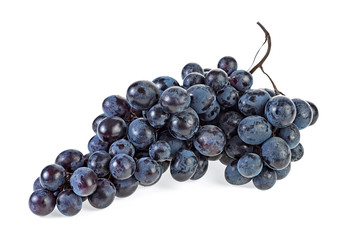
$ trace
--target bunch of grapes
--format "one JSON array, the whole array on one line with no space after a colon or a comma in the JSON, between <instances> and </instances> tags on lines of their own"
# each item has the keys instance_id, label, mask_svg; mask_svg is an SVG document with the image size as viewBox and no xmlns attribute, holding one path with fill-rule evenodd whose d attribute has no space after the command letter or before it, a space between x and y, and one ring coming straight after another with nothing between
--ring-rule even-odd
<instances>
[{"instance_id":1,"label":"bunch of grapes","mask_svg":"<svg viewBox=\"0 0 347 240\"><path fill-rule=\"evenodd\" d=\"M74 216L81 210L82 202L87 199L92 206L99 209L108 207L113 201L115 197L124 198L134 193L139 185L146 186L154 185L168 169L173 179L182 182L190 180L197 180L204 176L208 168L209 161L219 161L226 166L225 179L229 184L240 185L253 181L255 187L262 190L270 189L279 180L284 178L289 174L292 162L300 160L305 152L300 141L300 130L314 124L318 117L318 108L312 103L298 98L292 99L285 96L274 86L274 91L269 89L251 89L253 82L252 73L258 68L262 69L263 59L252 71L238 70L237 61L232 57L228 56L220 59L216 69L203 69L199 64L189 63L183 67L181 74L183 81L182 86L174 78L166 76L156 78L152 81L137 81L130 85L125 98L117 95L108 96L102 103L103 113L93 120L92 127L95 134L88 143L89 153L84 155L78 150L66 150L58 155L54 164L46 166L34 183L34 191L29 199L29 207L33 213L42 216L52 213L56 205L61 213L67 216ZM266 30L266 39L270 42L269 36Z\"/></svg>"}]
</instances>

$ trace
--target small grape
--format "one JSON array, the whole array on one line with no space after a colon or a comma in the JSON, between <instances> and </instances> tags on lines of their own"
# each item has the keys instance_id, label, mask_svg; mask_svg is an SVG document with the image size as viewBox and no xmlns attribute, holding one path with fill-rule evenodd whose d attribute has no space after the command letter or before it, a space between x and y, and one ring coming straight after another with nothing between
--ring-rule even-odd
<instances>
[{"instance_id":1,"label":"small grape","mask_svg":"<svg viewBox=\"0 0 347 240\"><path fill-rule=\"evenodd\" d=\"M216 156L223 152L226 141L224 134L222 130L216 126L212 125L206 125L201 127L198 131L194 140L194 146L197 151L201 154L207 156Z\"/></svg>"},{"instance_id":2,"label":"small grape","mask_svg":"<svg viewBox=\"0 0 347 240\"><path fill-rule=\"evenodd\" d=\"M253 179L253 183L255 187L261 190L267 190L271 188L275 185L277 178L277 176L276 171L264 166L262 170L259 175L258 175L254 178Z\"/></svg>"},{"instance_id":3,"label":"small grape","mask_svg":"<svg viewBox=\"0 0 347 240\"><path fill-rule=\"evenodd\" d=\"M236 70L238 71L234 71L230 76L230 84L234 87L239 91L244 92L249 89L250 89L253 83L253 79L252 75L248 72L243 70Z\"/></svg>"},{"instance_id":4,"label":"small grape","mask_svg":"<svg viewBox=\"0 0 347 240\"><path fill-rule=\"evenodd\" d=\"M226 57L221 58L218 63L218 68L222 69L229 75L235 71L237 70L237 62L233 57L229 56L224 56Z\"/></svg>"},{"instance_id":5,"label":"small grape","mask_svg":"<svg viewBox=\"0 0 347 240\"><path fill-rule=\"evenodd\" d=\"M303 157L304 153L304 149L301 143L299 143L295 148L291 149L291 161L294 162L298 161Z\"/></svg>"},{"instance_id":6,"label":"small grape","mask_svg":"<svg viewBox=\"0 0 347 240\"><path fill-rule=\"evenodd\" d=\"M199 64L195 63L189 63L185 65L182 70L181 75L182 79L185 79L186 76L191 73L195 72L199 73L204 74L204 72L202 68Z\"/></svg>"},{"instance_id":7,"label":"small grape","mask_svg":"<svg viewBox=\"0 0 347 240\"><path fill-rule=\"evenodd\" d=\"M91 205L96 208L101 209L105 208L112 204L114 200L116 192L116 189L112 182L108 180L103 178L99 178L97 181L97 187L95 191L90 195L88 196L88 200Z\"/></svg>"},{"instance_id":8,"label":"small grape","mask_svg":"<svg viewBox=\"0 0 347 240\"><path fill-rule=\"evenodd\" d=\"M160 92L158 88L155 84L150 81L143 80L141 81L137 81L131 84L128 89L127 91L126 98L131 107L132 107L139 110L146 110L152 107L158 101L160 94Z\"/></svg>"},{"instance_id":9,"label":"small grape","mask_svg":"<svg viewBox=\"0 0 347 240\"><path fill-rule=\"evenodd\" d=\"M306 101L299 99L292 99L295 105L297 114L296 115L294 122L294 124L299 128L297 129L301 130L305 128L310 125L311 121L312 123L313 115L312 109L310 106Z\"/></svg>"},{"instance_id":10,"label":"small grape","mask_svg":"<svg viewBox=\"0 0 347 240\"><path fill-rule=\"evenodd\" d=\"M176 114L177 113L182 112L188 108L192 99L190 97L186 90L180 87L176 86L167 89L163 92L159 100L159 102L165 112L172 114Z\"/></svg>"},{"instance_id":11,"label":"small grape","mask_svg":"<svg viewBox=\"0 0 347 240\"><path fill-rule=\"evenodd\" d=\"M32 212L37 215L41 216L45 216L49 214L54 210L56 202L55 198L52 192L49 191L44 189L38 189L32 193L29 199L29 207Z\"/></svg>"},{"instance_id":12,"label":"small grape","mask_svg":"<svg viewBox=\"0 0 347 240\"><path fill-rule=\"evenodd\" d=\"M174 78L167 76L162 76L153 80L152 82L156 85L160 92L160 96L167 88L174 86L179 86L179 84Z\"/></svg>"}]
</instances>

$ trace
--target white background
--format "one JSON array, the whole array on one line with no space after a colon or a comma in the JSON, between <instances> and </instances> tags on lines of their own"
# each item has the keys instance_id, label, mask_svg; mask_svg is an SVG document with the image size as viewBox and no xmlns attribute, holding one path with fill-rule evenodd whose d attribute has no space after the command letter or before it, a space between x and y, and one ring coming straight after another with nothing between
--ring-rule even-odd
<instances>
[{"instance_id":1,"label":"white background","mask_svg":"<svg viewBox=\"0 0 347 240\"><path fill-rule=\"evenodd\" d=\"M1 173L1 193L0 197L1 239L191 239L346 239L347 200L346 195L346 86L346 15L344 1L211 1L62 1L12 1L0 2L0 35ZM272 34L273 50L264 67L287 96L312 100L320 109L320 118L316 125L302 131L302 143L305 149L304 159L292 165L291 174L268 191L259 191L250 184L239 187L229 185L224 179L224 166L217 162L211 163L208 173L201 180L182 183L174 181L167 172L154 187L141 188L127 199L116 199L112 206L103 210L96 210L85 203L79 215L70 218L64 217L56 210L48 217L37 217L28 210L28 199L32 191L32 184L44 166L53 163L57 154L71 147L87 153L87 143L92 135L91 122L102 111L101 104L104 98L113 94L125 95L127 87L134 80L151 80L158 76L169 75L179 80L182 67L189 62L198 62L204 67L214 68L221 57L230 55L236 58L240 69L248 69L257 50L264 40L264 34L256 24L257 20L261 22ZM258 71L254 74L254 87L271 87L266 77Z\"/></svg>"}]
</instances>

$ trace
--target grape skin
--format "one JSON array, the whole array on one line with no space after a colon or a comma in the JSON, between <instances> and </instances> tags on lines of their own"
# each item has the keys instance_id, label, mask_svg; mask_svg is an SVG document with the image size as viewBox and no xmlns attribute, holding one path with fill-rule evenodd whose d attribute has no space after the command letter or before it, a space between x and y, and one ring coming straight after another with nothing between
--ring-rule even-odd
<instances>
[{"instance_id":1,"label":"grape skin","mask_svg":"<svg viewBox=\"0 0 347 240\"><path fill-rule=\"evenodd\" d=\"M68 216L73 216L79 213L82 207L82 198L74 193L71 189L66 189L59 193L56 200L58 209L63 215Z\"/></svg>"},{"instance_id":2,"label":"grape skin","mask_svg":"<svg viewBox=\"0 0 347 240\"><path fill-rule=\"evenodd\" d=\"M154 83L150 81L143 80L141 81L137 81L131 84L128 89L127 91L126 98L130 106L136 109L141 110L146 110L150 108L155 104L156 104L159 98L160 94L160 92L158 88Z\"/></svg>"},{"instance_id":3,"label":"grape skin","mask_svg":"<svg viewBox=\"0 0 347 240\"><path fill-rule=\"evenodd\" d=\"M161 165L154 160L148 157L138 159L136 165L136 170L134 174L135 178L139 181L140 184L144 186L150 186L156 183L160 178L162 173L162 169Z\"/></svg>"},{"instance_id":4,"label":"grape skin","mask_svg":"<svg viewBox=\"0 0 347 240\"><path fill-rule=\"evenodd\" d=\"M309 104L305 101L300 99L295 98L297 99L292 99L292 100L295 105L297 113L295 118L294 123L298 128L300 130L301 130L309 126L312 121L313 117L313 113L311 108Z\"/></svg>"},{"instance_id":5,"label":"grape skin","mask_svg":"<svg viewBox=\"0 0 347 240\"><path fill-rule=\"evenodd\" d=\"M217 66L218 68L223 69L230 77L231 73L232 73L237 70L238 64L237 66L237 62L233 57L229 56L224 56L226 57L221 58L218 63Z\"/></svg>"},{"instance_id":6,"label":"grape skin","mask_svg":"<svg viewBox=\"0 0 347 240\"><path fill-rule=\"evenodd\" d=\"M269 139L262 145L261 150L261 154L264 161L272 168L276 170L281 170L288 166L290 164L291 158L291 151L288 145L282 138L277 137L273 137Z\"/></svg>"},{"instance_id":7,"label":"grape skin","mask_svg":"<svg viewBox=\"0 0 347 240\"><path fill-rule=\"evenodd\" d=\"M273 187L275 184L277 180L277 175L276 171L264 166L262 170L259 175L254 178L253 179L253 183L255 187L261 190L267 190Z\"/></svg>"},{"instance_id":8,"label":"grape skin","mask_svg":"<svg viewBox=\"0 0 347 240\"><path fill-rule=\"evenodd\" d=\"M132 177L122 180L118 180L114 178L111 178L111 181L114 185L116 189L116 197L123 198L127 197L133 194L136 190L139 184L138 180L133 176Z\"/></svg>"},{"instance_id":9,"label":"grape skin","mask_svg":"<svg viewBox=\"0 0 347 240\"><path fill-rule=\"evenodd\" d=\"M114 200L116 192L116 189L112 182L108 180L103 178L99 178L97 181L97 187L96 189L88 198L89 203L94 207L99 209L103 209L111 205Z\"/></svg>"},{"instance_id":10,"label":"grape skin","mask_svg":"<svg viewBox=\"0 0 347 240\"><path fill-rule=\"evenodd\" d=\"M236 106L238 102L239 98L239 94L237 90L234 87L230 86L226 86L225 88L221 90L216 93L218 102L221 106L229 108Z\"/></svg>"},{"instance_id":11,"label":"grape skin","mask_svg":"<svg viewBox=\"0 0 347 240\"><path fill-rule=\"evenodd\" d=\"M29 199L29 207L31 211L35 214L39 216L45 216L49 214L54 210L56 202L54 195L50 191L43 189L38 189L32 193Z\"/></svg>"},{"instance_id":12,"label":"grape skin","mask_svg":"<svg viewBox=\"0 0 347 240\"><path fill-rule=\"evenodd\" d=\"M100 122L105 118L106 118L106 115L105 114L101 114L95 118L92 123L92 129L96 134L97 132L97 128Z\"/></svg>"},{"instance_id":13,"label":"grape skin","mask_svg":"<svg viewBox=\"0 0 347 240\"><path fill-rule=\"evenodd\" d=\"M271 124L264 118L259 116L250 116L245 118L239 123L238 130L238 134L241 140L246 143L252 145L258 145L262 143L272 136Z\"/></svg>"},{"instance_id":14,"label":"grape skin","mask_svg":"<svg viewBox=\"0 0 347 240\"><path fill-rule=\"evenodd\" d=\"M291 149L291 161L294 162L298 161L303 157L304 153L304 149L302 144L300 142L295 148Z\"/></svg>"},{"instance_id":15,"label":"grape skin","mask_svg":"<svg viewBox=\"0 0 347 240\"><path fill-rule=\"evenodd\" d=\"M128 141L125 139L121 139L112 143L112 144L109 149L109 153L112 157L116 155L116 154L120 154L123 153L128 155L132 157L135 155L135 149L133 145Z\"/></svg>"},{"instance_id":16,"label":"grape skin","mask_svg":"<svg viewBox=\"0 0 347 240\"><path fill-rule=\"evenodd\" d=\"M42 170L40 177L40 183L43 188L48 190L51 191L55 191L65 183L65 179L66 173L65 169L61 166L56 164L52 164L47 166Z\"/></svg>"},{"instance_id":17,"label":"grape skin","mask_svg":"<svg viewBox=\"0 0 347 240\"><path fill-rule=\"evenodd\" d=\"M94 171L89 168L84 167L80 167L82 168L77 169L72 175L70 179L70 184L75 194L82 197L86 197L90 195L96 190L97 186L97 180L98 178Z\"/></svg>"},{"instance_id":18,"label":"grape skin","mask_svg":"<svg viewBox=\"0 0 347 240\"><path fill-rule=\"evenodd\" d=\"M109 165L111 158L111 157L108 152L101 150L103 151L97 151L91 154L88 159L88 168L92 169L98 177L105 177L110 173L109 169Z\"/></svg>"},{"instance_id":19,"label":"grape skin","mask_svg":"<svg viewBox=\"0 0 347 240\"><path fill-rule=\"evenodd\" d=\"M310 124L310 126L314 125L316 122L319 116L319 112L317 106L313 103L309 101L305 101L310 105L312 112L312 120Z\"/></svg>"},{"instance_id":20,"label":"grape skin","mask_svg":"<svg viewBox=\"0 0 347 240\"><path fill-rule=\"evenodd\" d=\"M244 92L249 89L250 89L253 83L253 79L252 75L248 72L243 70L236 70L238 71L234 71L230 76L229 81L230 79L230 84L234 87L239 91Z\"/></svg>"},{"instance_id":21,"label":"grape skin","mask_svg":"<svg viewBox=\"0 0 347 240\"><path fill-rule=\"evenodd\" d=\"M224 134L222 130L216 126L212 125L206 125L201 127L198 131L194 140L194 146L197 151L201 154L207 156L216 156L223 152L226 141Z\"/></svg>"},{"instance_id":22,"label":"grape skin","mask_svg":"<svg viewBox=\"0 0 347 240\"><path fill-rule=\"evenodd\" d=\"M172 160L170 168L170 172L173 178L178 181L181 182L189 180L195 173L196 170L198 166L198 159L195 154L191 151L187 150L183 150L179 152L178 152L173 160Z\"/></svg>"},{"instance_id":23,"label":"grape skin","mask_svg":"<svg viewBox=\"0 0 347 240\"><path fill-rule=\"evenodd\" d=\"M124 97L117 95L114 95L110 96L105 99L104 100L102 104L102 108L106 116L109 117L117 116L124 119L128 117L130 113L131 108L127 101Z\"/></svg>"},{"instance_id":24,"label":"grape skin","mask_svg":"<svg viewBox=\"0 0 347 240\"><path fill-rule=\"evenodd\" d=\"M166 125L168 121L170 118L170 114L165 112L160 104L157 104L148 110L148 111L146 115L148 121L151 126L155 128L161 128Z\"/></svg>"},{"instance_id":25,"label":"grape skin","mask_svg":"<svg viewBox=\"0 0 347 240\"><path fill-rule=\"evenodd\" d=\"M113 142L124 137L126 135L127 131L127 126L124 120L119 117L115 116L113 117L107 117L102 120L98 125L97 130L97 135L102 141L107 142Z\"/></svg>"},{"instance_id":26,"label":"grape skin","mask_svg":"<svg viewBox=\"0 0 347 240\"><path fill-rule=\"evenodd\" d=\"M105 142L100 139L97 135L96 135L92 137L88 143L88 149L90 153L92 153L96 151L105 150L103 151L108 151L110 144L109 142Z\"/></svg>"},{"instance_id":27,"label":"grape skin","mask_svg":"<svg viewBox=\"0 0 347 240\"><path fill-rule=\"evenodd\" d=\"M233 185L243 185L251 181L251 178L247 178L243 176L239 173L237 169L237 165L238 161L234 161L227 165L227 166L225 170L225 178L227 182Z\"/></svg>"},{"instance_id":28,"label":"grape skin","mask_svg":"<svg viewBox=\"0 0 347 240\"><path fill-rule=\"evenodd\" d=\"M124 180L131 177L134 173L136 168L136 163L134 159L130 156L125 154L117 154L112 158L110 162L109 167L110 172L115 179L120 180Z\"/></svg>"},{"instance_id":29,"label":"grape skin","mask_svg":"<svg viewBox=\"0 0 347 240\"><path fill-rule=\"evenodd\" d=\"M168 160L172 160L170 159L171 153L171 149L170 145L167 142L160 140L151 145L149 149L149 156L154 160L161 162Z\"/></svg>"},{"instance_id":30,"label":"grape skin","mask_svg":"<svg viewBox=\"0 0 347 240\"><path fill-rule=\"evenodd\" d=\"M197 84L187 89L187 91L191 98L190 107L191 107L199 114L206 113L216 101L216 97L215 93L212 88L206 85L201 84Z\"/></svg>"},{"instance_id":31,"label":"grape skin","mask_svg":"<svg viewBox=\"0 0 347 240\"><path fill-rule=\"evenodd\" d=\"M128 133L128 137L130 142L134 145L136 149L142 150L143 149L147 149L150 145L156 141L156 134L154 128L150 126L147 120L143 118L138 118L131 122L129 126Z\"/></svg>"},{"instance_id":32,"label":"grape skin","mask_svg":"<svg viewBox=\"0 0 347 240\"><path fill-rule=\"evenodd\" d=\"M160 76L162 77L158 77L152 81L157 87L159 89L160 93L160 95L168 88L174 86L179 86L179 83L174 78L167 76Z\"/></svg>"},{"instance_id":33,"label":"grape skin","mask_svg":"<svg viewBox=\"0 0 347 240\"><path fill-rule=\"evenodd\" d=\"M82 167L84 163L82 160L83 156L83 155L80 151L73 149L69 149L60 153L57 157L55 161L55 163L63 167L66 171L71 173L80 167Z\"/></svg>"},{"instance_id":34,"label":"grape skin","mask_svg":"<svg viewBox=\"0 0 347 240\"><path fill-rule=\"evenodd\" d=\"M200 73L193 72L193 73L188 74L184 79L183 84L183 88L186 89L187 89L192 86L198 84L204 84L205 82L205 76Z\"/></svg>"},{"instance_id":35,"label":"grape skin","mask_svg":"<svg viewBox=\"0 0 347 240\"><path fill-rule=\"evenodd\" d=\"M238 105L240 112L246 116L256 115L263 116L266 103L271 98L269 94L269 93L264 90L258 89L257 90L249 89L241 96L238 102Z\"/></svg>"},{"instance_id":36,"label":"grape skin","mask_svg":"<svg viewBox=\"0 0 347 240\"><path fill-rule=\"evenodd\" d=\"M186 90L180 87L176 86L167 89L163 92L159 100L159 102L165 112L172 114L174 114L179 113L184 111L189 107L191 100L190 96L189 95Z\"/></svg>"},{"instance_id":37,"label":"grape skin","mask_svg":"<svg viewBox=\"0 0 347 240\"><path fill-rule=\"evenodd\" d=\"M252 178L258 175L261 171L263 167L263 164L261 159L259 155L253 153L250 153L243 155L239 160L237 164L237 169L239 173L243 176L247 178Z\"/></svg>"},{"instance_id":38,"label":"grape skin","mask_svg":"<svg viewBox=\"0 0 347 240\"><path fill-rule=\"evenodd\" d=\"M184 80L187 75L191 73L196 72L202 74L204 74L204 72L202 68L199 64L195 63L189 63L185 65L182 70L181 75L182 79Z\"/></svg>"},{"instance_id":39,"label":"grape skin","mask_svg":"<svg viewBox=\"0 0 347 240\"><path fill-rule=\"evenodd\" d=\"M284 96L275 96L270 99L267 103L265 107L265 115L267 119L273 126L278 128L282 128L286 127L290 125L294 122L296 114L296 108L292 100Z\"/></svg>"},{"instance_id":40,"label":"grape skin","mask_svg":"<svg viewBox=\"0 0 347 240\"><path fill-rule=\"evenodd\" d=\"M214 69L210 71L209 71L205 78L205 84L209 86L216 92L217 92L225 88L228 84L228 76L226 72L224 70L220 69Z\"/></svg>"},{"instance_id":41,"label":"grape skin","mask_svg":"<svg viewBox=\"0 0 347 240\"><path fill-rule=\"evenodd\" d=\"M283 128L279 129L278 134L278 136L285 140L290 148L292 149L296 147L299 144L300 140L300 132L298 128L295 124L291 124L290 126Z\"/></svg>"},{"instance_id":42,"label":"grape skin","mask_svg":"<svg viewBox=\"0 0 347 240\"><path fill-rule=\"evenodd\" d=\"M169 132L170 130L171 135L178 139L182 140L186 140L192 138L193 136L197 131L199 127L199 118L197 114L192 108L188 108L186 111L178 113L172 116L171 117L168 124Z\"/></svg>"}]
</instances>

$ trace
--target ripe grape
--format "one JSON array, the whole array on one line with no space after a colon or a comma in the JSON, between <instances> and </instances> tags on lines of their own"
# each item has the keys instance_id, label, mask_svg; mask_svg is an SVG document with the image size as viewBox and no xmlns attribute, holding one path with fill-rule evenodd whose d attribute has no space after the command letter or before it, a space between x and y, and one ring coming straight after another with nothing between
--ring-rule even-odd
<instances>
[{"instance_id":1,"label":"ripe grape","mask_svg":"<svg viewBox=\"0 0 347 240\"><path fill-rule=\"evenodd\" d=\"M192 138L193 136L197 131L199 127L199 117L195 111L191 108L188 108L186 111L178 113L172 116L171 117L168 124L169 132L170 130L171 135L178 139L182 140L186 140Z\"/></svg>"},{"instance_id":2,"label":"ripe grape","mask_svg":"<svg viewBox=\"0 0 347 240\"><path fill-rule=\"evenodd\" d=\"M276 170L281 170L288 166L290 164L291 158L291 151L288 145L282 138L277 137L273 137L269 139L262 145L261 150L261 154L263 159L269 166L270 167Z\"/></svg>"},{"instance_id":3,"label":"ripe grape","mask_svg":"<svg viewBox=\"0 0 347 240\"><path fill-rule=\"evenodd\" d=\"M313 115L312 109L310 106L306 101L299 99L295 98L297 99L292 99L295 105L297 113L295 118L294 123L298 128L300 130L305 128L310 125L311 121L312 123Z\"/></svg>"},{"instance_id":4,"label":"ripe grape","mask_svg":"<svg viewBox=\"0 0 347 240\"><path fill-rule=\"evenodd\" d=\"M174 86L179 86L179 84L174 78L167 76L162 76L153 80L152 82L156 85L160 92L160 96L167 88Z\"/></svg>"},{"instance_id":5,"label":"ripe grape","mask_svg":"<svg viewBox=\"0 0 347 240\"><path fill-rule=\"evenodd\" d=\"M105 177L110 173L109 168L109 166L111 158L110 154L108 152L101 150L102 151L97 151L91 154L88 159L88 168L92 169L98 177Z\"/></svg>"},{"instance_id":6,"label":"ripe grape","mask_svg":"<svg viewBox=\"0 0 347 240\"><path fill-rule=\"evenodd\" d=\"M261 159L259 155L252 153L247 153L240 158L237 164L237 169L239 173L243 176L248 178L252 178L258 175L261 171L263 167L263 164Z\"/></svg>"},{"instance_id":7,"label":"ripe grape","mask_svg":"<svg viewBox=\"0 0 347 240\"><path fill-rule=\"evenodd\" d=\"M35 214L40 216L44 216L49 214L54 210L56 202L55 198L52 192L49 191L44 189L38 189L32 193L29 199L29 207L31 211Z\"/></svg>"},{"instance_id":8,"label":"ripe grape","mask_svg":"<svg viewBox=\"0 0 347 240\"><path fill-rule=\"evenodd\" d=\"M166 125L170 117L170 114L165 112L160 104L157 104L155 105L149 109L146 115L148 122L152 127L157 128L161 128Z\"/></svg>"},{"instance_id":9,"label":"ripe grape","mask_svg":"<svg viewBox=\"0 0 347 240\"><path fill-rule=\"evenodd\" d=\"M113 95L108 97L103 101L102 106L102 108L106 116L109 117L117 116L124 119L128 117L130 113L131 108L127 101L124 97L117 95Z\"/></svg>"},{"instance_id":10,"label":"ripe grape","mask_svg":"<svg viewBox=\"0 0 347 240\"><path fill-rule=\"evenodd\" d=\"M123 180L129 178L134 174L136 167L136 163L134 159L130 156L125 154L118 154L114 156L110 162L109 167L110 172L115 179L119 180Z\"/></svg>"},{"instance_id":11,"label":"ripe grape","mask_svg":"<svg viewBox=\"0 0 347 240\"><path fill-rule=\"evenodd\" d=\"M299 143L295 148L291 149L291 161L294 162L298 161L303 157L304 153L304 149L301 143Z\"/></svg>"},{"instance_id":12,"label":"ripe grape","mask_svg":"<svg viewBox=\"0 0 347 240\"><path fill-rule=\"evenodd\" d=\"M92 137L88 143L88 149L90 153L97 151L104 150L104 151L108 151L110 144L109 142L105 142L100 139L97 135L96 135Z\"/></svg>"},{"instance_id":13,"label":"ripe grape","mask_svg":"<svg viewBox=\"0 0 347 240\"><path fill-rule=\"evenodd\" d=\"M195 72L188 74L184 79L183 84L183 88L186 89L187 89L192 86L198 84L204 84L205 82L205 76L200 73Z\"/></svg>"},{"instance_id":14,"label":"ripe grape","mask_svg":"<svg viewBox=\"0 0 347 240\"><path fill-rule=\"evenodd\" d=\"M259 89L253 90L254 89L249 89L241 96L238 102L238 107L241 113L245 115L246 116L256 115L263 116L264 114L264 109L267 102L271 97L270 97L269 93L264 90Z\"/></svg>"},{"instance_id":15,"label":"ripe grape","mask_svg":"<svg viewBox=\"0 0 347 240\"><path fill-rule=\"evenodd\" d=\"M160 97L159 102L165 112L172 114L174 114L185 111L189 106L191 101L190 97L186 90L181 87L176 86L168 88L164 91Z\"/></svg>"},{"instance_id":16,"label":"ripe grape","mask_svg":"<svg viewBox=\"0 0 347 240\"><path fill-rule=\"evenodd\" d=\"M265 107L265 115L267 119L274 127L283 128L288 126L292 124L294 121L296 114L296 108L292 100L284 96L275 96L270 99L267 103Z\"/></svg>"},{"instance_id":17,"label":"ripe grape","mask_svg":"<svg viewBox=\"0 0 347 240\"><path fill-rule=\"evenodd\" d=\"M226 167L225 172L225 178L227 182L233 185L242 185L247 183L251 181L251 178L247 178L243 176L239 173L237 169L237 165L238 161L233 161Z\"/></svg>"},{"instance_id":18,"label":"ripe grape","mask_svg":"<svg viewBox=\"0 0 347 240\"><path fill-rule=\"evenodd\" d=\"M156 138L156 134L154 128L150 126L147 120L143 118L138 118L131 122L129 126L128 133L128 137L130 142L134 145L136 149L147 149L151 144L155 142Z\"/></svg>"},{"instance_id":19,"label":"ripe grape","mask_svg":"<svg viewBox=\"0 0 347 240\"><path fill-rule=\"evenodd\" d=\"M138 180L133 176L129 178L122 180L118 180L114 178L111 178L111 181L114 185L116 189L116 197L123 198L127 197L133 194L136 190L139 184Z\"/></svg>"},{"instance_id":20,"label":"ripe grape","mask_svg":"<svg viewBox=\"0 0 347 240\"><path fill-rule=\"evenodd\" d=\"M318 108L317 108L315 104L309 101L305 101L308 103L309 103L310 106L312 111L312 120L310 124L310 126L314 125L316 122L319 116Z\"/></svg>"},{"instance_id":21,"label":"ripe grape","mask_svg":"<svg viewBox=\"0 0 347 240\"><path fill-rule=\"evenodd\" d=\"M226 57L221 58L218 63L218 68L222 69L229 75L235 71L237 70L237 62L233 57L229 56L224 56Z\"/></svg>"},{"instance_id":22,"label":"ripe grape","mask_svg":"<svg viewBox=\"0 0 347 240\"><path fill-rule=\"evenodd\" d=\"M259 116L250 116L245 118L239 123L238 130L238 134L241 140L246 143L252 145L258 145L262 143L272 136L271 124L264 118Z\"/></svg>"},{"instance_id":23,"label":"ripe grape","mask_svg":"<svg viewBox=\"0 0 347 240\"><path fill-rule=\"evenodd\" d=\"M112 144L109 149L109 153L112 157L116 155L116 154L120 154L123 153L128 155L132 157L135 155L135 149L133 145L128 141L125 139L122 139L118 140L113 143Z\"/></svg>"},{"instance_id":24,"label":"ripe grape","mask_svg":"<svg viewBox=\"0 0 347 240\"><path fill-rule=\"evenodd\" d=\"M155 104L156 104L159 98L160 94L160 92L158 88L155 84L150 81L143 80L141 81L137 81L131 84L128 89L127 91L126 98L131 107L132 107L139 110L146 110L153 106Z\"/></svg>"},{"instance_id":25,"label":"ripe grape","mask_svg":"<svg viewBox=\"0 0 347 240\"><path fill-rule=\"evenodd\" d=\"M275 185L277 179L277 175L276 171L264 166L262 170L259 175L258 175L254 178L253 179L253 183L255 187L261 190L267 190L271 188Z\"/></svg>"},{"instance_id":26,"label":"ripe grape","mask_svg":"<svg viewBox=\"0 0 347 240\"><path fill-rule=\"evenodd\" d=\"M71 189L66 189L59 193L56 200L57 207L58 209L63 215L68 216L73 216L80 212L80 211L82 207L82 198L74 193Z\"/></svg>"},{"instance_id":27,"label":"ripe grape","mask_svg":"<svg viewBox=\"0 0 347 240\"><path fill-rule=\"evenodd\" d=\"M234 71L230 76L230 84L234 87L239 91L244 92L249 89L250 89L253 83L253 79L252 75L248 72L243 70L236 70L238 71Z\"/></svg>"},{"instance_id":28,"label":"ripe grape","mask_svg":"<svg viewBox=\"0 0 347 240\"><path fill-rule=\"evenodd\" d=\"M204 74L204 72L202 68L199 64L195 63L189 63L185 65L182 70L181 75L182 79L183 79L189 74L195 72L199 73Z\"/></svg>"},{"instance_id":29,"label":"ripe grape","mask_svg":"<svg viewBox=\"0 0 347 240\"><path fill-rule=\"evenodd\" d=\"M72 149L70 149L62 152L58 155L55 161L55 163L63 167L66 171L71 173L80 167L82 167L84 163L82 157L83 159L83 155L80 151Z\"/></svg>"},{"instance_id":30,"label":"ripe grape","mask_svg":"<svg viewBox=\"0 0 347 240\"><path fill-rule=\"evenodd\" d=\"M72 189L78 196L85 197L90 195L96 190L97 186L97 176L94 172L94 171L89 168L83 167L81 167L76 170L72 175L70 179L70 184L72 188Z\"/></svg>"},{"instance_id":31,"label":"ripe grape","mask_svg":"<svg viewBox=\"0 0 347 240\"><path fill-rule=\"evenodd\" d=\"M97 128L100 122L105 118L106 118L106 115L105 114L101 114L95 118L92 123L92 129L96 134L97 132Z\"/></svg>"},{"instance_id":32,"label":"ripe grape","mask_svg":"<svg viewBox=\"0 0 347 240\"><path fill-rule=\"evenodd\" d=\"M178 152L175 157L171 162L170 171L173 178L178 181L181 182L189 180L195 173L196 170L198 166L198 159L195 154L191 151L187 150L183 150L179 152Z\"/></svg>"},{"instance_id":33,"label":"ripe grape","mask_svg":"<svg viewBox=\"0 0 347 240\"><path fill-rule=\"evenodd\" d=\"M224 134L222 130L216 126L212 125L206 125L201 127L198 131L194 140L194 146L197 151L201 154L207 156L216 156L223 152L226 141Z\"/></svg>"},{"instance_id":34,"label":"ripe grape","mask_svg":"<svg viewBox=\"0 0 347 240\"><path fill-rule=\"evenodd\" d=\"M207 112L215 102L216 101L216 97L215 93L212 88L206 85L200 84L196 84L186 90L191 98L190 107L194 109L198 114L201 114Z\"/></svg>"},{"instance_id":35,"label":"ripe grape","mask_svg":"<svg viewBox=\"0 0 347 240\"><path fill-rule=\"evenodd\" d=\"M289 173L291 169L291 165L290 163L287 167L281 170L275 170L277 175L277 180L280 180L285 178Z\"/></svg>"},{"instance_id":36,"label":"ripe grape","mask_svg":"<svg viewBox=\"0 0 347 240\"><path fill-rule=\"evenodd\" d=\"M292 124L287 127L279 129L278 134L278 136L285 140L290 148L292 149L296 147L299 144L300 140L300 132L298 128L295 124Z\"/></svg>"},{"instance_id":37,"label":"ripe grape","mask_svg":"<svg viewBox=\"0 0 347 240\"><path fill-rule=\"evenodd\" d=\"M124 137L126 134L127 130L127 126L124 120L119 117L115 116L113 117L107 117L102 120L99 124L97 130L97 135L102 141L107 142L113 142Z\"/></svg>"},{"instance_id":38,"label":"ripe grape","mask_svg":"<svg viewBox=\"0 0 347 240\"><path fill-rule=\"evenodd\" d=\"M88 200L91 205L96 208L101 209L108 207L114 200L116 192L116 189L112 182L107 179L103 178L99 178L97 181L97 187L95 191L90 195L88 196Z\"/></svg>"},{"instance_id":39,"label":"ripe grape","mask_svg":"<svg viewBox=\"0 0 347 240\"><path fill-rule=\"evenodd\" d=\"M214 69L210 71L209 71L205 78L205 84L209 86L216 92L220 91L228 85L228 76L226 72L224 70L220 69Z\"/></svg>"},{"instance_id":40,"label":"ripe grape","mask_svg":"<svg viewBox=\"0 0 347 240\"><path fill-rule=\"evenodd\" d=\"M160 179L162 172L162 168L160 164L154 160L148 157L144 157L137 160L136 165L136 170L134 174L135 178L138 180L141 185L146 186L150 186L154 184Z\"/></svg>"},{"instance_id":41,"label":"ripe grape","mask_svg":"<svg viewBox=\"0 0 347 240\"><path fill-rule=\"evenodd\" d=\"M171 149L170 145L167 142L160 140L151 145L149 149L149 156L154 160L161 162L168 160L170 160L171 153Z\"/></svg>"},{"instance_id":42,"label":"ripe grape","mask_svg":"<svg viewBox=\"0 0 347 240\"><path fill-rule=\"evenodd\" d=\"M65 169L61 166L56 164L52 164L47 166L42 170L40 177L40 183L43 188L48 190L51 191L55 191L65 183L65 179L66 173Z\"/></svg>"},{"instance_id":43,"label":"ripe grape","mask_svg":"<svg viewBox=\"0 0 347 240\"><path fill-rule=\"evenodd\" d=\"M223 107L229 108L237 105L239 98L239 94L237 90L234 87L230 86L226 86L226 87L216 93L218 103Z\"/></svg>"}]
</instances>

